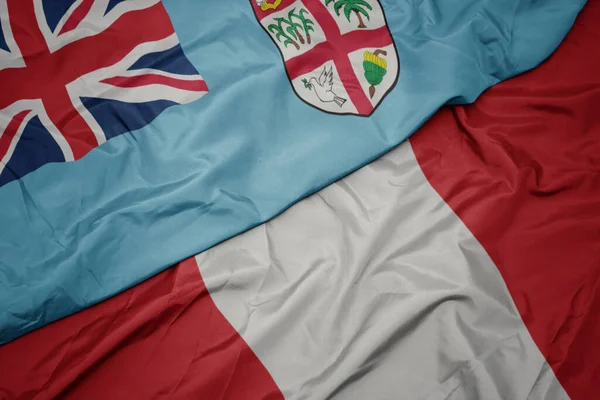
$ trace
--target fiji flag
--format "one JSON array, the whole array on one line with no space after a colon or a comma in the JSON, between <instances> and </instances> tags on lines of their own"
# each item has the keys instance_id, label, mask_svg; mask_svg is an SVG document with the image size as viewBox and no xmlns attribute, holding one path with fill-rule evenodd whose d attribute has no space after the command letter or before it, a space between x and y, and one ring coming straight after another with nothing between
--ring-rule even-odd
<instances>
[{"instance_id":1,"label":"fiji flag","mask_svg":"<svg viewBox=\"0 0 600 400\"><path fill-rule=\"evenodd\" d=\"M558 47L586 1L376 0L202 0L0 0L0 343L6 343L30 331L105 300L214 245L274 217L293 204L382 155L406 139L445 103L471 103L488 87L537 66Z\"/></svg>"}]
</instances>

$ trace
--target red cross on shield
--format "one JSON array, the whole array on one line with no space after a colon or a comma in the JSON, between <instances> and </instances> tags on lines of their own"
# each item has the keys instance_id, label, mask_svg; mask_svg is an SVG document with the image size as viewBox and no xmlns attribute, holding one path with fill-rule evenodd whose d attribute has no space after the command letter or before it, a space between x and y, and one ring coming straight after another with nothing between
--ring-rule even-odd
<instances>
[{"instance_id":1,"label":"red cross on shield","mask_svg":"<svg viewBox=\"0 0 600 400\"><path fill-rule=\"evenodd\" d=\"M336 114L347 114L370 116L396 84L400 70L398 54L386 21L383 9L378 0L250 0L258 20L278 48L285 63L286 71L295 92L304 102L323 111Z\"/></svg>"}]
</instances>

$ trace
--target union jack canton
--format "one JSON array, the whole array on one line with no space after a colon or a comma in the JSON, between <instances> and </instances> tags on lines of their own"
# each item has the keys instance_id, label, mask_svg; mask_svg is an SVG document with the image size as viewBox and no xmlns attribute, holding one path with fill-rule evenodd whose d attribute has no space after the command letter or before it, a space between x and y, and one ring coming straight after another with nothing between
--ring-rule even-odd
<instances>
[{"instance_id":1,"label":"union jack canton","mask_svg":"<svg viewBox=\"0 0 600 400\"><path fill-rule=\"evenodd\" d=\"M0 186L19 178L47 163L77 160L110 138L145 126L169 106L195 101L208 91L206 83L184 54L167 13L160 0L0 0Z\"/></svg>"}]
</instances>

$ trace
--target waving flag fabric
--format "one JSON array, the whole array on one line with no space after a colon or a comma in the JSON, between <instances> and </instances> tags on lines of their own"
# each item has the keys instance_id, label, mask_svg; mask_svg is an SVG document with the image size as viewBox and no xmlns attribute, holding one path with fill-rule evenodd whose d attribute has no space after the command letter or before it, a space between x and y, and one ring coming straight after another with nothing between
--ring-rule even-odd
<instances>
[{"instance_id":1,"label":"waving flag fabric","mask_svg":"<svg viewBox=\"0 0 600 400\"><path fill-rule=\"evenodd\" d=\"M301 202L273 220L186 261L109 300L0 347L0 392L10 399L94 398L321 399L561 399L586 400L595 398L600 388L598 262L600 237L599 120L595 106L600 100L600 55L594 51L600 31L600 3L590 3L563 44L549 61L534 71L489 89L474 105L443 108L406 143L364 168Z\"/></svg>"},{"instance_id":2,"label":"waving flag fabric","mask_svg":"<svg viewBox=\"0 0 600 400\"><path fill-rule=\"evenodd\" d=\"M487 87L537 65L558 46L584 4L584 0L535 2L509 1L402 2L265 1L260 4L244 0L205 3L189 0L76 1L6 0L2 7L3 50L1 112L5 182L0 193L0 306L0 343L107 298L150 277L181 260L271 218L295 202L379 156L408 137L444 103L471 102ZM34 147L41 156L31 158L23 147ZM349 111L333 113L337 106Z\"/></svg>"},{"instance_id":3,"label":"waving flag fabric","mask_svg":"<svg viewBox=\"0 0 600 400\"><path fill-rule=\"evenodd\" d=\"M5 17L4 50L0 72L3 93L0 103L4 125L0 139L0 185L17 179L49 162L72 161L81 157L106 140L129 131L143 127L167 107L195 100L207 91L206 84L184 55L167 14L160 2L133 0L118 5L113 1L56 1L20 2L4 0L0 5L0 10Z\"/></svg>"}]
</instances>

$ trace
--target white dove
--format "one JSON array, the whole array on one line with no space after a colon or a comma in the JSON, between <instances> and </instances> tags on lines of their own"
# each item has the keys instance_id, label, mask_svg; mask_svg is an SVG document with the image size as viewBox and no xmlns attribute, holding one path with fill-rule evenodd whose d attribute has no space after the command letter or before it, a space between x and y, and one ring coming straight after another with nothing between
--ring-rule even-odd
<instances>
[{"instance_id":1,"label":"white dove","mask_svg":"<svg viewBox=\"0 0 600 400\"><path fill-rule=\"evenodd\" d=\"M334 93L332 89L333 81L333 69L331 66L328 72L325 66L318 79L318 80L312 76L308 82L311 87L308 88L310 89L314 88L316 94L320 101L325 103L330 102L335 102L340 108L347 100L341 97Z\"/></svg>"}]
</instances>

